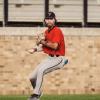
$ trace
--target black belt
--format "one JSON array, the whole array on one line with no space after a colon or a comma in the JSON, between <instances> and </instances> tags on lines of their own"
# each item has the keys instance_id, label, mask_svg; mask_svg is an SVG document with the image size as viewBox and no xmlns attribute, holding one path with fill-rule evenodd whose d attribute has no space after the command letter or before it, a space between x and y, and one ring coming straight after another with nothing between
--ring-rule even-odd
<instances>
[{"instance_id":1,"label":"black belt","mask_svg":"<svg viewBox=\"0 0 100 100\"><path fill-rule=\"evenodd\" d=\"M59 57L61 55L57 55L49 54L49 56L54 57Z\"/></svg>"}]
</instances>

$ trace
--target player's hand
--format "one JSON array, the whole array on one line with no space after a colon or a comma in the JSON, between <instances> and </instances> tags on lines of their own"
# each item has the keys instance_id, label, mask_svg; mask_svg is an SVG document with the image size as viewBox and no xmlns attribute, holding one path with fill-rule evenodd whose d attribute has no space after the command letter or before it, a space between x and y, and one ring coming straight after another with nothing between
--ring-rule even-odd
<instances>
[{"instance_id":1,"label":"player's hand","mask_svg":"<svg viewBox=\"0 0 100 100\"><path fill-rule=\"evenodd\" d=\"M31 54L32 54L37 50L34 48L30 49L27 51Z\"/></svg>"},{"instance_id":2,"label":"player's hand","mask_svg":"<svg viewBox=\"0 0 100 100\"><path fill-rule=\"evenodd\" d=\"M42 44L42 42L45 40L43 39L38 39L36 42L37 45Z\"/></svg>"}]
</instances>

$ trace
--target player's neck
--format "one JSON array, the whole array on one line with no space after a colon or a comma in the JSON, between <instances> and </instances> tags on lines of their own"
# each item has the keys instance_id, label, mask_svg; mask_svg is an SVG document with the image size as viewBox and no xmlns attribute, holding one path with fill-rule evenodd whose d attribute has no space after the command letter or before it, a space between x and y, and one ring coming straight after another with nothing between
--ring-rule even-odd
<instances>
[{"instance_id":1,"label":"player's neck","mask_svg":"<svg viewBox=\"0 0 100 100\"><path fill-rule=\"evenodd\" d=\"M48 28L48 32L49 32L56 26L54 25L49 27Z\"/></svg>"}]
</instances>

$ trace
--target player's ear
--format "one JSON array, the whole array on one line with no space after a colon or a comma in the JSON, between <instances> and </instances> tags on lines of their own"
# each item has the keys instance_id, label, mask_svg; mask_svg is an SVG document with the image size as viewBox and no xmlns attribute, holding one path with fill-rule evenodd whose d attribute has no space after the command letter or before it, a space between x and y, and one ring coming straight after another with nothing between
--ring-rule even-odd
<instances>
[{"instance_id":1,"label":"player's ear","mask_svg":"<svg viewBox=\"0 0 100 100\"><path fill-rule=\"evenodd\" d=\"M56 26L57 21L55 17L54 19L54 23Z\"/></svg>"},{"instance_id":2,"label":"player's ear","mask_svg":"<svg viewBox=\"0 0 100 100\"><path fill-rule=\"evenodd\" d=\"M57 23L57 19L55 17L55 26Z\"/></svg>"}]
</instances>

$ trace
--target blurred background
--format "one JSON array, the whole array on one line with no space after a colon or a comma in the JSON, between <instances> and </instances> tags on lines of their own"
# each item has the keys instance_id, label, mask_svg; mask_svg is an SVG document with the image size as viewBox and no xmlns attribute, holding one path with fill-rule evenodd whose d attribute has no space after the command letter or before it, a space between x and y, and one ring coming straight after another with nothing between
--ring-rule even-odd
<instances>
[{"instance_id":1,"label":"blurred background","mask_svg":"<svg viewBox=\"0 0 100 100\"><path fill-rule=\"evenodd\" d=\"M28 54L26 50L31 48L34 47L36 39L35 37L37 33L40 33L42 32L47 28L43 26L43 22L44 18L48 12L48 11L52 11L56 14L57 20L57 24L61 29L62 30L65 37L66 49L66 58L70 59L69 60L69 63L61 69L53 72L45 76L43 84L43 88L44 94L100 94L100 0L0 0L0 95L28 95L32 93L32 88L28 78L30 73L34 70L34 69L42 60L44 58L47 56L43 52L32 54L34 55Z\"/></svg>"}]
</instances>

